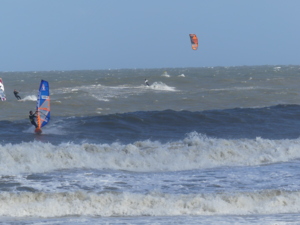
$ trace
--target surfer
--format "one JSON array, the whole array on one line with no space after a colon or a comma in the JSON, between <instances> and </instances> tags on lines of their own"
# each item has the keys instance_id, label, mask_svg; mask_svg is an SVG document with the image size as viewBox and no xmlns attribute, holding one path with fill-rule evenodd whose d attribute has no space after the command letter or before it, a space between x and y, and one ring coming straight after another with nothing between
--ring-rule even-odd
<instances>
[{"instance_id":1,"label":"surfer","mask_svg":"<svg viewBox=\"0 0 300 225\"><path fill-rule=\"evenodd\" d=\"M31 111L29 111L29 119L31 123L31 124L35 126L36 129L38 126L35 121L37 110L33 115L33 112Z\"/></svg>"},{"instance_id":2,"label":"surfer","mask_svg":"<svg viewBox=\"0 0 300 225\"><path fill-rule=\"evenodd\" d=\"M145 79L145 84L148 86L150 86L147 79Z\"/></svg>"},{"instance_id":3,"label":"surfer","mask_svg":"<svg viewBox=\"0 0 300 225\"><path fill-rule=\"evenodd\" d=\"M14 92L13 92L15 96L17 99L18 100L22 99L21 98L18 94L20 93L15 89L14 88Z\"/></svg>"}]
</instances>

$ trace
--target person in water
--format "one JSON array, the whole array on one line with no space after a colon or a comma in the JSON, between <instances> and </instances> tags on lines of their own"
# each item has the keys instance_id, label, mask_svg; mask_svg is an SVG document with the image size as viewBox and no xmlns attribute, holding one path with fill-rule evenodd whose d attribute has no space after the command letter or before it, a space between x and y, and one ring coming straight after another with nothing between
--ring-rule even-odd
<instances>
[{"instance_id":1,"label":"person in water","mask_svg":"<svg viewBox=\"0 0 300 225\"><path fill-rule=\"evenodd\" d=\"M148 86L150 86L147 79L145 79L145 84Z\"/></svg>"},{"instance_id":2,"label":"person in water","mask_svg":"<svg viewBox=\"0 0 300 225\"><path fill-rule=\"evenodd\" d=\"M31 124L35 126L36 129L38 126L35 121L37 110L34 114L32 111L29 111L29 119L31 123Z\"/></svg>"},{"instance_id":3,"label":"person in water","mask_svg":"<svg viewBox=\"0 0 300 225\"><path fill-rule=\"evenodd\" d=\"M15 89L14 88L14 92L13 92L16 98L19 100L22 98L18 95L20 93Z\"/></svg>"}]
</instances>

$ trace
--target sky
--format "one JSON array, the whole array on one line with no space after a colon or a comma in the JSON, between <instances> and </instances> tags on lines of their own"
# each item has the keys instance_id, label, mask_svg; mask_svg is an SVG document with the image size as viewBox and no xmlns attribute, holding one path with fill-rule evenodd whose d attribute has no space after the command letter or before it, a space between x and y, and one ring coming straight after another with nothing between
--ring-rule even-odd
<instances>
[{"instance_id":1,"label":"sky","mask_svg":"<svg viewBox=\"0 0 300 225\"><path fill-rule=\"evenodd\" d=\"M0 0L0 71L39 71L62 70L92 70L134 68L165 68L264 65L299 65L300 55L300 0L294 0ZM198 50L192 50L189 36L190 32L196 34L199 40Z\"/></svg>"}]
</instances>

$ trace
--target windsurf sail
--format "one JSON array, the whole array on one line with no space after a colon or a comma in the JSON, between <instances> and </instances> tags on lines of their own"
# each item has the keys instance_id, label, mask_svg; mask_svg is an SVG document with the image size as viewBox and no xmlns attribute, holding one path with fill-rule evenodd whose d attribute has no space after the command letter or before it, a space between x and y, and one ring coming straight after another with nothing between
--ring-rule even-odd
<instances>
[{"instance_id":1,"label":"windsurf sail","mask_svg":"<svg viewBox=\"0 0 300 225\"><path fill-rule=\"evenodd\" d=\"M4 86L2 78L0 78L0 98L3 102L4 101L6 100L6 96L4 90Z\"/></svg>"},{"instance_id":2,"label":"windsurf sail","mask_svg":"<svg viewBox=\"0 0 300 225\"><path fill-rule=\"evenodd\" d=\"M196 35L197 34L189 34L191 42L191 46L193 50L197 50L198 46L198 39Z\"/></svg>"},{"instance_id":3,"label":"windsurf sail","mask_svg":"<svg viewBox=\"0 0 300 225\"><path fill-rule=\"evenodd\" d=\"M37 115L37 125L38 125L37 129L39 129L47 124L50 120L50 101L49 84L47 81L43 80L42 79L40 85L39 89L37 103L36 107Z\"/></svg>"}]
</instances>

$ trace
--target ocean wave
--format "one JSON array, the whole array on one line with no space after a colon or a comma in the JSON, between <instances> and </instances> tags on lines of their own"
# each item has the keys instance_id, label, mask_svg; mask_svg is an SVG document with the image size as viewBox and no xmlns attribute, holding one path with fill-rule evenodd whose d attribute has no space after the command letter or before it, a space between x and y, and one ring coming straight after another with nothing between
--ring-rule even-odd
<instances>
[{"instance_id":1,"label":"ocean wave","mask_svg":"<svg viewBox=\"0 0 300 225\"><path fill-rule=\"evenodd\" d=\"M188 135L185 139L179 141L164 143L148 140L135 142L128 144L121 144L116 142L111 144L94 144L86 143L80 144L68 143L64 143L57 145L35 141L26 143L0 145L0 175L12 175L24 173L29 173L46 172L55 170L81 168L123 170L138 172L169 171L177 171L199 169L228 166L252 166L263 165L272 163L285 162L298 159L300 156L299 148L300 144L300 139L288 140L272 140L257 138L253 140L245 139L230 140L226 139L211 138L194 132Z\"/></svg>"},{"instance_id":2,"label":"ocean wave","mask_svg":"<svg viewBox=\"0 0 300 225\"><path fill-rule=\"evenodd\" d=\"M216 193L212 194L190 194L182 195L168 194L153 192L147 194L107 192L101 193L91 193L82 191L78 192L46 193L32 193L28 192L18 193L8 193L4 192L0 193L1 202L0 209L0 216L17 217L52 217L75 216L101 216L105 217L128 216L165 216L198 215L238 215L292 213L299 213L300 195L300 191L290 192L275 190L267 190L260 192Z\"/></svg>"},{"instance_id":3,"label":"ocean wave","mask_svg":"<svg viewBox=\"0 0 300 225\"><path fill-rule=\"evenodd\" d=\"M211 89L207 91L238 91L253 90L268 90L268 88L264 87L258 87L260 86L253 87L255 86L251 86L247 87L235 87L225 88Z\"/></svg>"}]
</instances>

